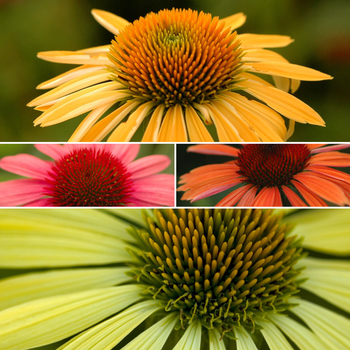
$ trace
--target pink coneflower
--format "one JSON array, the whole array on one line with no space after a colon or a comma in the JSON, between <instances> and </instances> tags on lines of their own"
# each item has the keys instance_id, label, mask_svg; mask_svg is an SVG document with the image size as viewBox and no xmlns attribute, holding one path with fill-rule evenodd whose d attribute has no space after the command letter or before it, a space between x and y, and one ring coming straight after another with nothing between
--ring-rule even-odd
<instances>
[{"instance_id":1,"label":"pink coneflower","mask_svg":"<svg viewBox=\"0 0 350 350\"><path fill-rule=\"evenodd\" d=\"M181 199L194 201L214 195L230 188L235 187L233 191L221 200L216 206L282 206L282 199L288 200L291 206L328 206L325 201L340 205L350 205L350 175L337 170L330 167L350 167L350 155L341 153L336 151L350 146L346 145L336 145L324 147L324 144L253 144L245 145L240 149L226 145L208 145L190 146L187 151L206 154L233 156L234 160L221 164L206 165L194 169L189 173L181 176L179 191L187 191Z\"/></svg>"},{"instance_id":2,"label":"pink coneflower","mask_svg":"<svg viewBox=\"0 0 350 350\"><path fill-rule=\"evenodd\" d=\"M39 144L35 146L38 150L52 158L55 161L46 161L28 154L21 154L5 157L0 160L0 168L28 178L8 181L0 183L0 206L125 206L174 206L174 175L158 173L167 168L171 162L168 156L162 155L151 155L135 160L141 145L134 144L88 145L90 144L73 145Z\"/></svg>"}]
</instances>

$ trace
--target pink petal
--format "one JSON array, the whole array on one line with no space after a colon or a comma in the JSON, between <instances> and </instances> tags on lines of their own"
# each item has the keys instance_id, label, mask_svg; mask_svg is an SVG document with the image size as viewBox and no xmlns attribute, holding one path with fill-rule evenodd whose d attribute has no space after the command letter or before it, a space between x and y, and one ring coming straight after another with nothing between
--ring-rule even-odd
<instances>
[{"instance_id":1,"label":"pink petal","mask_svg":"<svg viewBox=\"0 0 350 350\"><path fill-rule=\"evenodd\" d=\"M228 195L223 198L220 202L215 205L218 207L223 207L234 206L242 197L253 185L251 184L247 184L249 185L245 185L233 191Z\"/></svg>"},{"instance_id":2,"label":"pink petal","mask_svg":"<svg viewBox=\"0 0 350 350\"><path fill-rule=\"evenodd\" d=\"M35 200L24 205L22 206L25 207L52 207L51 202L51 198L45 197L47 198L43 198L36 200Z\"/></svg>"},{"instance_id":3,"label":"pink petal","mask_svg":"<svg viewBox=\"0 0 350 350\"><path fill-rule=\"evenodd\" d=\"M64 148L64 146L57 144L36 144L35 146L39 151L55 160L57 160L63 156L66 152L66 151Z\"/></svg>"},{"instance_id":4,"label":"pink petal","mask_svg":"<svg viewBox=\"0 0 350 350\"><path fill-rule=\"evenodd\" d=\"M114 148L111 150L112 154L119 158L124 164L128 164L132 162L136 157L138 154L140 150L140 145L138 144L113 144Z\"/></svg>"},{"instance_id":5,"label":"pink petal","mask_svg":"<svg viewBox=\"0 0 350 350\"><path fill-rule=\"evenodd\" d=\"M43 187L47 186L46 182L42 180L32 179L19 179L17 180L12 180L0 183L0 194L1 192L0 201L0 206L4 207L7 206L17 206L25 204L43 197L42 190L43 192Z\"/></svg>"},{"instance_id":6,"label":"pink petal","mask_svg":"<svg viewBox=\"0 0 350 350\"><path fill-rule=\"evenodd\" d=\"M218 144L202 144L204 145L200 145L190 146L187 150L187 152L192 152L211 155L217 155L230 156L237 157L238 155L239 149L236 148L231 146Z\"/></svg>"},{"instance_id":7,"label":"pink petal","mask_svg":"<svg viewBox=\"0 0 350 350\"><path fill-rule=\"evenodd\" d=\"M128 165L128 171L132 174L131 179L137 179L145 177L150 175L155 174L167 168L171 164L170 158L164 155L151 155L139 159L135 161Z\"/></svg>"},{"instance_id":8,"label":"pink petal","mask_svg":"<svg viewBox=\"0 0 350 350\"><path fill-rule=\"evenodd\" d=\"M300 207L304 207L307 206L306 204L296 193L286 186L284 186L283 184L282 189L284 193L287 197L289 201L292 206Z\"/></svg>"},{"instance_id":9,"label":"pink petal","mask_svg":"<svg viewBox=\"0 0 350 350\"><path fill-rule=\"evenodd\" d=\"M134 192L132 196L131 203L134 199L150 203L146 206L160 206L174 206L174 176L170 174L157 174L143 179L138 180L134 182Z\"/></svg>"},{"instance_id":10,"label":"pink petal","mask_svg":"<svg viewBox=\"0 0 350 350\"><path fill-rule=\"evenodd\" d=\"M34 156L26 154L17 154L19 155L5 157L0 160L0 168L13 173L20 175L37 179L44 179L47 175L47 174L51 169L53 163L46 161L40 159Z\"/></svg>"}]
</instances>

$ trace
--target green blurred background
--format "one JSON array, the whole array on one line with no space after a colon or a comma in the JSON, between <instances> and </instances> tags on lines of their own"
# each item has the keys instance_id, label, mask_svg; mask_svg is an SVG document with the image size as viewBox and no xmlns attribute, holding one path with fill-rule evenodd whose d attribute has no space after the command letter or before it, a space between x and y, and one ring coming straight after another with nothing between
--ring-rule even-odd
<instances>
[{"instance_id":1,"label":"green blurred background","mask_svg":"<svg viewBox=\"0 0 350 350\"><path fill-rule=\"evenodd\" d=\"M322 82L303 82L296 95L315 109L326 120L327 128L298 124L291 141L350 141L350 116L349 82L350 74L350 0L266 0L234 1L224 0L208 1L200 0L180 1L164 0L146 0L0 0L0 21L1 25L0 42L1 51L0 62L0 141L6 142L33 141L67 141L72 132L82 119L82 117L48 128L33 127L33 120L41 114L25 105L41 93L34 88L40 83L66 71L73 66L42 61L36 58L36 52L54 50L77 50L93 46L108 44L114 36L96 22L90 13L91 8L97 8L113 12L131 21L150 11L157 11L164 8L181 7L204 11L222 17L241 11L248 15L246 24L239 29L239 33L281 34L290 35L296 41L287 48L277 50L291 62L315 68L334 76L334 80Z\"/></svg>"}]
</instances>

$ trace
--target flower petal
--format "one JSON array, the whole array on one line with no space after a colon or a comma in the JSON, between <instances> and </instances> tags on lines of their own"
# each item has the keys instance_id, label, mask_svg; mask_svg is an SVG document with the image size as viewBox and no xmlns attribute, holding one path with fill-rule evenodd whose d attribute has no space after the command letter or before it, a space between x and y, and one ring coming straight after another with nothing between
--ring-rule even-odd
<instances>
[{"instance_id":1,"label":"flower petal","mask_svg":"<svg viewBox=\"0 0 350 350\"><path fill-rule=\"evenodd\" d=\"M277 205L281 206L281 199L278 187L264 187L258 194L255 199L252 205L252 206L259 207L271 207Z\"/></svg>"},{"instance_id":2,"label":"flower petal","mask_svg":"<svg viewBox=\"0 0 350 350\"><path fill-rule=\"evenodd\" d=\"M176 311L175 313L171 313L143 332L121 349L124 350L143 350L162 349L168 337L172 331L178 319Z\"/></svg>"},{"instance_id":3,"label":"flower petal","mask_svg":"<svg viewBox=\"0 0 350 350\"><path fill-rule=\"evenodd\" d=\"M258 350L254 342L247 331L246 331L244 327L234 327L235 335L237 338L236 342L237 346L237 350Z\"/></svg>"},{"instance_id":4,"label":"flower petal","mask_svg":"<svg viewBox=\"0 0 350 350\"><path fill-rule=\"evenodd\" d=\"M278 35L271 35L251 34L241 34L237 36L241 42L241 48L258 48L269 47L271 48L284 47L295 41L288 36Z\"/></svg>"},{"instance_id":5,"label":"flower petal","mask_svg":"<svg viewBox=\"0 0 350 350\"><path fill-rule=\"evenodd\" d=\"M159 104L155 109L153 112L149 122L145 131L143 135L142 142L157 142L160 128L164 113L165 109L165 104Z\"/></svg>"},{"instance_id":6,"label":"flower petal","mask_svg":"<svg viewBox=\"0 0 350 350\"><path fill-rule=\"evenodd\" d=\"M274 324L267 321L261 320L259 320L258 324L262 326L263 328L261 331L270 349L271 350L293 350L292 346L290 344L284 336Z\"/></svg>"},{"instance_id":7,"label":"flower petal","mask_svg":"<svg viewBox=\"0 0 350 350\"><path fill-rule=\"evenodd\" d=\"M215 205L218 207L223 207L234 206L239 200L243 198L243 197L253 186L252 184L248 184L236 189L226 196L218 203Z\"/></svg>"},{"instance_id":8,"label":"flower petal","mask_svg":"<svg viewBox=\"0 0 350 350\"><path fill-rule=\"evenodd\" d=\"M319 114L306 104L292 95L271 86L264 85L252 80L247 81L243 81L236 84L239 87L245 88L245 91L255 97L261 100L276 111L288 118L301 123L308 123L323 126L325 124L323 120L319 115Z\"/></svg>"},{"instance_id":9,"label":"flower petal","mask_svg":"<svg viewBox=\"0 0 350 350\"><path fill-rule=\"evenodd\" d=\"M324 153L319 153L315 155L314 155L310 158L309 163L312 165L316 165L340 167L349 167L350 165L350 154L346 154L338 152L328 152Z\"/></svg>"},{"instance_id":10,"label":"flower petal","mask_svg":"<svg viewBox=\"0 0 350 350\"><path fill-rule=\"evenodd\" d=\"M201 323L198 321L193 321L195 322L191 323L180 340L173 349L174 350L200 350L201 340Z\"/></svg>"},{"instance_id":11,"label":"flower petal","mask_svg":"<svg viewBox=\"0 0 350 350\"><path fill-rule=\"evenodd\" d=\"M26 349L40 346L55 342L75 334L101 321L107 317L123 309L133 303L141 299L140 293L141 289L134 285L128 286L114 287L102 289L98 289L65 295L51 297L33 301L4 310L0 312L0 348L10 350Z\"/></svg>"},{"instance_id":12,"label":"flower petal","mask_svg":"<svg viewBox=\"0 0 350 350\"><path fill-rule=\"evenodd\" d=\"M128 21L112 13L106 11L95 9L94 8L91 12L97 22L109 31L115 35L118 35L120 31L122 31L129 23Z\"/></svg>"},{"instance_id":13,"label":"flower petal","mask_svg":"<svg viewBox=\"0 0 350 350\"><path fill-rule=\"evenodd\" d=\"M9 268L27 268L36 267L65 266L104 264L114 262L127 261L131 258L125 250L125 244L121 239L133 240L126 231L129 224L117 218L98 211L78 210L42 210L25 209L21 210L12 210L0 211L0 265Z\"/></svg>"},{"instance_id":14,"label":"flower petal","mask_svg":"<svg viewBox=\"0 0 350 350\"><path fill-rule=\"evenodd\" d=\"M0 207L9 207L23 205L39 199L43 197L43 187L47 186L47 182L42 180L32 179L19 179L17 180L13 180L2 182L0 184L0 194L1 192L0 201Z\"/></svg>"},{"instance_id":15,"label":"flower petal","mask_svg":"<svg viewBox=\"0 0 350 350\"><path fill-rule=\"evenodd\" d=\"M274 315L272 314L267 317L272 321L298 346L300 350L329 350L320 340L317 336L305 327L299 323L287 316L278 314Z\"/></svg>"},{"instance_id":16,"label":"flower petal","mask_svg":"<svg viewBox=\"0 0 350 350\"><path fill-rule=\"evenodd\" d=\"M53 296L78 292L86 290L103 288L124 283L132 279L125 274L131 269L124 267L115 267L111 268L86 268L66 270L48 271L15 276L0 280L0 309L5 309L9 307L33 300Z\"/></svg>"},{"instance_id":17,"label":"flower petal","mask_svg":"<svg viewBox=\"0 0 350 350\"><path fill-rule=\"evenodd\" d=\"M329 254L334 254L342 256L350 255L350 217L347 209L329 209L327 210L318 211L306 210L297 212L293 214L293 220L299 224L294 229L293 233L304 237L303 245L307 248Z\"/></svg>"},{"instance_id":18,"label":"flower petal","mask_svg":"<svg viewBox=\"0 0 350 350\"><path fill-rule=\"evenodd\" d=\"M191 146L187 148L187 152L191 152L203 154L214 155L226 156L237 157L240 150L236 148L228 145L218 144L207 144L205 145L197 145Z\"/></svg>"},{"instance_id":19,"label":"flower petal","mask_svg":"<svg viewBox=\"0 0 350 350\"><path fill-rule=\"evenodd\" d=\"M220 22L218 23L225 22L225 26L224 29L230 27L230 30L233 31L244 24L246 20L246 16L241 12L224 18L222 18L218 21Z\"/></svg>"},{"instance_id":20,"label":"flower petal","mask_svg":"<svg viewBox=\"0 0 350 350\"><path fill-rule=\"evenodd\" d=\"M164 117L159 133L157 142L186 142L188 141L185 122L183 113L182 108L178 103L174 106L169 108Z\"/></svg>"},{"instance_id":21,"label":"flower petal","mask_svg":"<svg viewBox=\"0 0 350 350\"><path fill-rule=\"evenodd\" d=\"M292 312L305 322L318 337L327 345L332 349L350 349L350 335L349 331L350 327L350 321L346 318L325 308L301 299L292 300L300 305L290 310Z\"/></svg>"},{"instance_id":22,"label":"flower petal","mask_svg":"<svg viewBox=\"0 0 350 350\"><path fill-rule=\"evenodd\" d=\"M169 166L171 162L170 158L164 155L151 155L139 159L135 161L128 165L128 171L132 174L131 179L136 179L143 178L155 174L164 170Z\"/></svg>"},{"instance_id":23,"label":"flower petal","mask_svg":"<svg viewBox=\"0 0 350 350\"><path fill-rule=\"evenodd\" d=\"M286 186L284 184L282 187L283 192L286 195L292 206L302 207L307 206L305 202L292 190Z\"/></svg>"},{"instance_id":24,"label":"flower petal","mask_svg":"<svg viewBox=\"0 0 350 350\"><path fill-rule=\"evenodd\" d=\"M47 174L51 169L53 163L46 161L40 159L34 156L27 154L17 154L19 155L9 156L5 157L0 160L0 168L9 172L19 175L29 177L36 179L43 180L47 177Z\"/></svg>"},{"instance_id":25,"label":"flower petal","mask_svg":"<svg viewBox=\"0 0 350 350\"><path fill-rule=\"evenodd\" d=\"M204 125L202 121L197 113L191 106L187 106L187 107L185 111L185 118L190 141L195 142L212 142L214 141L212 137Z\"/></svg>"},{"instance_id":26,"label":"flower petal","mask_svg":"<svg viewBox=\"0 0 350 350\"><path fill-rule=\"evenodd\" d=\"M226 348L223 339L221 339L221 336L217 329L213 328L215 329L212 329L208 330L209 336L209 350L226 350Z\"/></svg>"},{"instance_id":27,"label":"flower petal","mask_svg":"<svg viewBox=\"0 0 350 350\"><path fill-rule=\"evenodd\" d=\"M308 290L308 291L317 295L340 308L350 313L350 263L348 262L336 260L329 260L310 258L302 259L302 265L308 267L303 273L303 277L309 278L302 286L302 288Z\"/></svg>"},{"instance_id":28,"label":"flower petal","mask_svg":"<svg viewBox=\"0 0 350 350\"><path fill-rule=\"evenodd\" d=\"M159 301L153 300L148 300L137 304L127 308L126 310L111 318L95 326L81 334L78 335L63 345L58 350L98 350L102 349L107 350L114 348L122 340L135 328L143 321L153 313L159 309Z\"/></svg>"}]
</instances>

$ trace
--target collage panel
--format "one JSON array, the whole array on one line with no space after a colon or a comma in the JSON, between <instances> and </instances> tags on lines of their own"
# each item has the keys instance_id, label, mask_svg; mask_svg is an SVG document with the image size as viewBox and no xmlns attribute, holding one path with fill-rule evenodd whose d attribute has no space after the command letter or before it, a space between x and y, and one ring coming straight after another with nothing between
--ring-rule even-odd
<instances>
[{"instance_id":1,"label":"collage panel","mask_svg":"<svg viewBox=\"0 0 350 350\"><path fill-rule=\"evenodd\" d=\"M0 82L0 350L350 350L350 177L349 96L350 48L349 4L343 0L266 1L141 0L0 0Z\"/></svg>"},{"instance_id":2,"label":"collage panel","mask_svg":"<svg viewBox=\"0 0 350 350\"><path fill-rule=\"evenodd\" d=\"M197 206L238 207L305 207L350 206L350 144L278 143L255 143L253 144L177 144L177 205L181 207Z\"/></svg>"},{"instance_id":3,"label":"collage panel","mask_svg":"<svg viewBox=\"0 0 350 350\"><path fill-rule=\"evenodd\" d=\"M175 183L174 172L174 144L100 143L57 144L49 143L39 143L37 144L0 144L0 207L13 207L17 206L42 207L149 207L174 206L174 187Z\"/></svg>"},{"instance_id":4,"label":"collage panel","mask_svg":"<svg viewBox=\"0 0 350 350\"><path fill-rule=\"evenodd\" d=\"M118 209L0 209L0 222L0 348L5 350L16 349L152 349L188 349L305 350L348 349L350 345L349 327L350 295L349 285L350 275L350 217L345 209L310 210L234 209Z\"/></svg>"}]
</instances>

